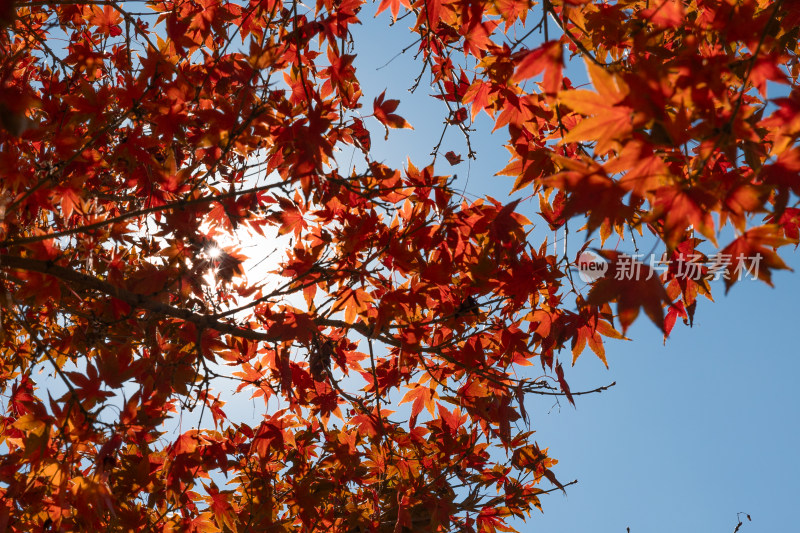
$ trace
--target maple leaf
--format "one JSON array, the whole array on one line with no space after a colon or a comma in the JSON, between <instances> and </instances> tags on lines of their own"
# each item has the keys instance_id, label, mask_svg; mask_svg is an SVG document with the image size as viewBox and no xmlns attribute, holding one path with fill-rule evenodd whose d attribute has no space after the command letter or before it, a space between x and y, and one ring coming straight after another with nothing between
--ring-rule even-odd
<instances>
[{"instance_id":1,"label":"maple leaf","mask_svg":"<svg viewBox=\"0 0 800 533\"><path fill-rule=\"evenodd\" d=\"M95 5L92 8L92 13L89 22L97 27L99 32L105 35L115 37L122 34L122 30L119 25L122 20L120 13L110 5L105 5L102 7Z\"/></svg>"},{"instance_id":2,"label":"maple leaf","mask_svg":"<svg viewBox=\"0 0 800 533\"><path fill-rule=\"evenodd\" d=\"M452 151L448 151L445 155L445 157L450 164L451 165L456 165L462 162L462 158L460 155L456 154Z\"/></svg>"},{"instance_id":3,"label":"maple leaf","mask_svg":"<svg viewBox=\"0 0 800 533\"><path fill-rule=\"evenodd\" d=\"M795 241L797 247L800 240L800 209L796 208L786 208L782 214L777 219L775 214L770 215L764 220L767 222L774 223L781 227L784 236L788 239Z\"/></svg>"},{"instance_id":4,"label":"maple leaf","mask_svg":"<svg viewBox=\"0 0 800 533\"><path fill-rule=\"evenodd\" d=\"M758 56L750 68L749 73L749 80L757 89L764 99L767 95L767 82L774 82L782 84L788 84L787 77L783 71L777 66L781 63L776 57L766 56Z\"/></svg>"},{"instance_id":5,"label":"maple leaf","mask_svg":"<svg viewBox=\"0 0 800 533\"><path fill-rule=\"evenodd\" d=\"M590 232L599 227L606 219L614 221L626 219L631 216L632 208L623 201L627 191L616 181L608 177L604 169L591 162L577 162L556 158L557 161L565 165L567 169L541 181L545 186L557 188L566 193L559 218L568 219L579 214L588 214L587 228Z\"/></svg>"},{"instance_id":6,"label":"maple leaf","mask_svg":"<svg viewBox=\"0 0 800 533\"><path fill-rule=\"evenodd\" d=\"M668 248L672 249L682 240L687 228L691 226L704 236L716 244L716 237L713 219L710 214L713 207L714 197L705 191L694 189L682 190L674 187L667 186L657 189L654 193L653 211L647 216L649 220L661 220L663 224L663 238Z\"/></svg>"},{"instance_id":7,"label":"maple leaf","mask_svg":"<svg viewBox=\"0 0 800 533\"><path fill-rule=\"evenodd\" d=\"M21 416L30 413L34 405L38 400L34 394L34 383L28 375L23 375L23 377L12 385L11 394L9 400L9 407L13 416Z\"/></svg>"},{"instance_id":8,"label":"maple leaf","mask_svg":"<svg viewBox=\"0 0 800 533\"><path fill-rule=\"evenodd\" d=\"M432 95L438 99L450 102L461 103L466 92L470 84L469 80L465 71L462 69L458 78L454 75L443 82L443 89L442 94Z\"/></svg>"},{"instance_id":9,"label":"maple leaf","mask_svg":"<svg viewBox=\"0 0 800 533\"><path fill-rule=\"evenodd\" d=\"M441 404L437 404L439 413L439 419L442 423L441 425L442 429L446 429L450 433L454 435L462 424L466 421L467 417L466 415L462 415L458 406L454 407L452 411L450 411Z\"/></svg>"},{"instance_id":10,"label":"maple leaf","mask_svg":"<svg viewBox=\"0 0 800 533\"><path fill-rule=\"evenodd\" d=\"M539 204L540 210L539 215L546 220L551 230L555 230L561 227L565 223L565 219L563 215L565 205L566 195L563 190L559 190L553 199L551 204L545 195L539 194Z\"/></svg>"},{"instance_id":11,"label":"maple leaf","mask_svg":"<svg viewBox=\"0 0 800 533\"><path fill-rule=\"evenodd\" d=\"M555 369L560 388L567 398L570 403L575 406L574 398L573 397L569 386L566 380L564 375L563 368L560 362L556 364Z\"/></svg>"},{"instance_id":12,"label":"maple leaf","mask_svg":"<svg viewBox=\"0 0 800 533\"><path fill-rule=\"evenodd\" d=\"M103 381L99 379L98 372L94 365L88 364L86 368L86 375L80 372L70 372L66 373L75 387L75 391L81 399L86 408L90 408L97 402L114 395L111 391L102 391Z\"/></svg>"},{"instance_id":13,"label":"maple leaf","mask_svg":"<svg viewBox=\"0 0 800 533\"><path fill-rule=\"evenodd\" d=\"M482 20L482 16L478 4L472 4L468 12L468 17L464 24L460 26L459 32L463 37L463 48L465 56L469 53L475 57L480 58L483 50L487 49L493 44L490 37L501 21L495 20Z\"/></svg>"},{"instance_id":14,"label":"maple leaf","mask_svg":"<svg viewBox=\"0 0 800 533\"><path fill-rule=\"evenodd\" d=\"M678 317L682 317L687 325L689 323L688 314L682 301L677 301L670 305L664 320L665 327L664 330L664 341L666 344L666 338L670 335Z\"/></svg>"},{"instance_id":15,"label":"maple leaf","mask_svg":"<svg viewBox=\"0 0 800 533\"><path fill-rule=\"evenodd\" d=\"M576 336L573 340L573 348L572 346L573 360L573 366L587 344L608 369L608 363L606 357L601 335L611 338L620 339L625 339L624 335L615 330L608 322L593 317L588 320L580 321L577 329Z\"/></svg>"},{"instance_id":16,"label":"maple leaf","mask_svg":"<svg viewBox=\"0 0 800 533\"><path fill-rule=\"evenodd\" d=\"M761 172L762 178L764 181L784 191L792 190L795 194L800 194L800 183L798 183L797 176L800 171L800 148L793 147L780 153L774 163L764 166Z\"/></svg>"},{"instance_id":17,"label":"maple leaf","mask_svg":"<svg viewBox=\"0 0 800 533\"><path fill-rule=\"evenodd\" d=\"M303 212L300 208L290 201L285 199L278 200L282 210L277 216L277 219L281 224L277 234L282 235L292 232L297 236L307 227Z\"/></svg>"},{"instance_id":18,"label":"maple leaf","mask_svg":"<svg viewBox=\"0 0 800 533\"><path fill-rule=\"evenodd\" d=\"M642 15L657 26L664 28L676 28L684 22L685 14L682 4L677 0L662 0L652 7L642 10Z\"/></svg>"},{"instance_id":19,"label":"maple leaf","mask_svg":"<svg viewBox=\"0 0 800 533\"><path fill-rule=\"evenodd\" d=\"M524 24L526 20L528 12L534 4L533 0L498 0L493 4L505 22L505 33L518 20Z\"/></svg>"},{"instance_id":20,"label":"maple leaf","mask_svg":"<svg viewBox=\"0 0 800 533\"><path fill-rule=\"evenodd\" d=\"M560 41L547 41L537 48L523 53L515 70L512 80L517 82L531 78L543 72L544 74L542 85L546 93L555 94L560 88L562 76L561 72L563 67L562 48Z\"/></svg>"},{"instance_id":21,"label":"maple leaf","mask_svg":"<svg viewBox=\"0 0 800 533\"><path fill-rule=\"evenodd\" d=\"M482 110L486 110L489 106L490 98L491 84L481 80L475 80L467 89L463 97L463 101L465 104L472 103L471 110L471 120L474 121L477 114Z\"/></svg>"},{"instance_id":22,"label":"maple leaf","mask_svg":"<svg viewBox=\"0 0 800 533\"><path fill-rule=\"evenodd\" d=\"M392 15L393 20L397 20L397 16L401 5L407 9L411 9L411 3L407 0L381 0L381 1L375 14L376 17L383 11L389 8Z\"/></svg>"},{"instance_id":23,"label":"maple leaf","mask_svg":"<svg viewBox=\"0 0 800 533\"><path fill-rule=\"evenodd\" d=\"M461 107L456 109L452 112L451 116L448 120L448 124L455 125L462 123L466 121L468 117L468 113L465 107Z\"/></svg>"},{"instance_id":24,"label":"maple leaf","mask_svg":"<svg viewBox=\"0 0 800 533\"><path fill-rule=\"evenodd\" d=\"M226 282L231 282L235 276L242 276L244 273L243 263L247 258L242 255L236 250L219 250L214 258L212 263L214 267L215 276L220 279Z\"/></svg>"},{"instance_id":25,"label":"maple leaf","mask_svg":"<svg viewBox=\"0 0 800 533\"><path fill-rule=\"evenodd\" d=\"M403 118L398 115L393 113L397 108L399 104L399 100L384 100L385 95L385 91L374 100L373 107L373 116L387 128L387 136L388 134L388 128L404 128L413 129Z\"/></svg>"},{"instance_id":26,"label":"maple leaf","mask_svg":"<svg viewBox=\"0 0 800 533\"><path fill-rule=\"evenodd\" d=\"M558 102L578 113L589 117L582 120L569 130L562 140L563 143L583 141L596 141L595 149L600 155L619 145L619 140L628 136L634 130L634 109L622 103L629 91L627 84L620 78L587 60L587 70L596 92L580 89L574 90L558 91Z\"/></svg>"},{"instance_id":27,"label":"maple leaf","mask_svg":"<svg viewBox=\"0 0 800 533\"><path fill-rule=\"evenodd\" d=\"M356 316L365 314L369 304L374 301L371 295L362 289L346 287L342 290L340 295L332 309L334 311L341 310L345 310L345 321L348 323L354 323Z\"/></svg>"},{"instance_id":28,"label":"maple leaf","mask_svg":"<svg viewBox=\"0 0 800 533\"><path fill-rule=\"evenodd\" d=\"M418 415L424 407L429 411L431 415L434 415L435 399L439 396L428 387L423 386L419 386L408 391L399 403L401 404L413 401L410 419L410 428L416 427L416 420Z\"/></svg>"},{"instance_id":29,"label":"maple leaf","mask_svg":"<svg viewBox=\"0 0 800 533\"><path fill-rule=\"evenodd\" d=\"M364 150L369 151L371 147L371 140L369 132L364 126L363 121L360 119L355 118L351 127L351 129L355 138Z\"/></svg>"},{"instance_id":30,"label":"maple leaf","mask_svg":"<svg viewBox=\"0 0 800 533\"><path fill-rule=\"evenodd\" d=\"M730 260L725 272L724 280L727 292L733 284L744 276L749 274L772 286L771 275L771 269L782 269L791 270L780 257L775 250L779 247L792 243L792 240L780 236L780 228L775 225L763 225L751 229L747 231L721 250L720 254Z\"/></svg>"},{"instance_id":31,"label":"maple leaf","mask_svg":"<svg viewBox=\"0 0 800 533\"><path fill-rule=\"evenodd\" d=\"M417 23L418 26L424 26L435 32L438 28L441 20L441 16L442 0L417 0L414 4L414 8L422 8Z\"/></svg>"},{"instance_id":32,"label":"maple leaf","mask_svg":"<svg viewBox=\"0 0 800 533\"><path fill-rule=\"evenodd\" d=\"M671 174L666 164L658 154L647 144L636 139L625 144L619 156L609 160L604 166L606 172L612 175L623 174L619 179L620 186L629 190L639 197L648 197L650 193L663 186L668 185Z\"/></svg>"},{"instance_id":33,"label":"maple leaf","mask_svg":"<svg viewBox=\"0 0 800 533\"><path fill-rule=\"evenodd\" d=\"M586 300L589 305L599 306L611 302L617 302L617 315L620 321L623 336L638 315L641 308L659 329L665 331L663 306L671 303L659 278L651 268L622 253L608 250L597 250L609 263L609 269L606 275L594 282Z\"/></svg>"},{"instance_id":34,"label":"maple leaf","mask_svg":"<svg viewBox=\"0 0 800 533\"><path fill-rule=\"evenodd\" d=\"M235 533L238 531L236 523L236 514L229 500L234 491L220 491L214 482L209 484L202 483L208 494L209 507L217 525L220 529L227 527Z\"/></svg>"}]
</instances>

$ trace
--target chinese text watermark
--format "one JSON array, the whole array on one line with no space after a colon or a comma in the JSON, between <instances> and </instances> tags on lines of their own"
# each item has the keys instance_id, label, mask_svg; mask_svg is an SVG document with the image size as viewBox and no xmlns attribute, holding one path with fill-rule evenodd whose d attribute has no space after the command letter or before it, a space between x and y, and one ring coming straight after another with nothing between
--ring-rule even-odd
<instances>
[{"instance_id":1,"label":"chinese text watermark","mask_svg":"<svg viewBox=\"0 0 800 533\"><path fill-rule=\"evenodd\" d=\"M671 272L675 278L688 279L694 281L705 281L754 279L758 278L760 264L763 257L759 252L753 255L717 253L707 257L701 254L684 254L675 260L667 259L663 256L650 255L645 261L645 254L619 255L614 262L610 263L600 256L590 251L580 253L577 262L578 274L581 280L588 283L608 275L617 280L646 280Z\"/></svg>"}]
</instances>

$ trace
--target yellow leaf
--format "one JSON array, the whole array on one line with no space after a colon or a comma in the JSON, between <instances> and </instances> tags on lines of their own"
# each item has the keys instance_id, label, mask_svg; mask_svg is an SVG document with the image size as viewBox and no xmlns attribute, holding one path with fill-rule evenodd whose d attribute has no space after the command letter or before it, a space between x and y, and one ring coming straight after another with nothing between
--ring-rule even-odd
<instances>
[{"instance_id":1,"label":"yellow leaf","mask_svg":"<svg viewBox=\"0 0 800 533\"><path fill-rule=\"evenodd\" d=\"M596 64L587 59L587 69L593 85L601 97L603 97L610 105L621 101L629 92L629 88L621 78L609 72L607 69Z\"/></svg>"},{"instance_id":2,"label":"yellow leaf","mask_svg":"<svg viewBox=\"0 0 800 533\"><path fill-rule=\"evenodd\" d=\"M46 425L44 422L38 419L33 414L27 413L13 423L13 427L22 431L31 431L37 434L41 434Z\"/></svg>"},{"instance_id":3,"label":"yellow leaf","mask_svg":"<svg viewBox=\"0 0 800 533\"><path fill-rule=\"evenodd\" d=\"M593 115L607 112L612 103L597 93L584 89L578 90L569 90L559 92L558 97L559 103L565 105L574 111L584 115Z\"/></svg>"}]
</instances>

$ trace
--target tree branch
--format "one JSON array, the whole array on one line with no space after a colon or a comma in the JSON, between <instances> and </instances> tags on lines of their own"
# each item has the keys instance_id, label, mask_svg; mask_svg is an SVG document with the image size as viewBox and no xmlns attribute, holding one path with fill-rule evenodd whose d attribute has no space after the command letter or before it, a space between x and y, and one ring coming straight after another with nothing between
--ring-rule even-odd
<instances>
[{"instance_id":1,"label":"tree branch","mask_svg":"<svg viewBox=\"0 0 800 533\"><path fill-rule=\"evenodd\" d=\"M124 213L117 216L89 224L56 232L9 240L0 242L0 247L5 247L28 244L67 236L79 233L84 233L130 219L158 212L204 204L245 195L257 193L282 186L283 182L278 182L248 189L188 200L186 199Z\"/></svg>"},{"instance_id":2,"label":"tree branch","mask_svg":"<svg viewBox=\"0 0 800 533\"><path fill-rule=\"evenodd\" d=\"M9 255L0 255L0 268L10 268L48 275L82 288L93 290L122 301L134 308L147 310L157 314L177 318L194 324L199 328L215 330L223 334L229 334L236 337L254 340L274 341L279 339L278 335L242 328L234 324L217 321L213 317L163 303L141 294L117 286L92 276L75 271L69 268L58 266L50 262Z\"/></svg>"}]
</instances>

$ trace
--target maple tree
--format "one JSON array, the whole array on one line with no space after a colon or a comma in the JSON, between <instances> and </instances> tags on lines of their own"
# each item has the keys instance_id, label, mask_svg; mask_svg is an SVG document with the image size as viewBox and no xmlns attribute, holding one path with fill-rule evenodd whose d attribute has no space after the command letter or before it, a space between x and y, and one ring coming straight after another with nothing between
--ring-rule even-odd
<instances>
[{"instance_id":1,"label":"maple tree","mask_svg":"<svg viewBox=\"0 0 800 533\"><path fill-rule=\"evenodd\" d=\"M510 531L509 521L539 507L542 494L564 488L553 469L556 462L533 438L524 402L532 394L573 396L563 373L564 350L572 364L587 346L606 363L603 338L622 338L641 310L668 336L678 318L692 321L698 296L711 296L708 269L733 274L735 262L708 266L701 244L732 258L761 259L758 277L769 283L771 270L787 267L774 250L799 241L800 93L797 88L800 3L784 0L633 0L606 3L577 0L383 0L372 10L361 0L317 0L315 5L269 0L193 0L57 2L0 1L0 302L1 310L0 531ZM393 169L371 157L371 136L409 127L393 88L379 95L363 95L354 62L362 43L351 38L356 23L405 23L416 37L420 67L443 106L444 126L463 132L466 153L433 151L433 161ZM548 246L548 238L567 239L570 218L601 238L647 235L661 243L671 266L659 272L641 263L647 279L604 277L583 286L573 276L574 259ZM496 170L537 203L548 232L518 213L519 201L466 200L440 165L475 157L469 136L482 112L508 133L509 164ZM240 249L215 243L243 231L292 239L276 269L281 276L277 288L248 278ZM239 421L215 392L222 386L264 403L255 420ZM591 85L577 89L563 72L568 59L585 60ZM198 426L174 436L164 430L168 422L188 411L200 412ZM631 260L613 248L598 252L613 266ZM364 156L354 167L339 155L347 148ZM53 396L43 380L48 372L64 391ZM768 84L782 84L785 96L768 99ZM725 226L736 232L733 242L718 244ZM699 265L703 276L687 275L687 264Z\"/></svg>"}]
</instances>

